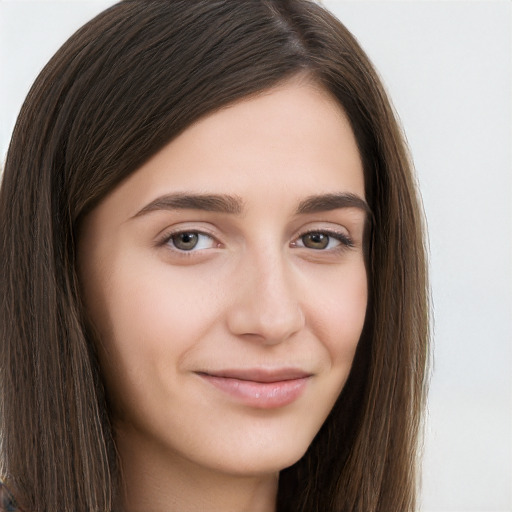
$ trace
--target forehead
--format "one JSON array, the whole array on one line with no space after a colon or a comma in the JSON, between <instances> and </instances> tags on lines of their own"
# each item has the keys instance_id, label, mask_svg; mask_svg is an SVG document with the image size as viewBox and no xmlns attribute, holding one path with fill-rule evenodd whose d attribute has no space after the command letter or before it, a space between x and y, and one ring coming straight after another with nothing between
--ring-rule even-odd
<instances>
[{"instance_id":1,"label":"forehead","mask_svg":"<svg viewBox=\"0 0 512 512\"><path fill-rule=\"evenodd\" d=\"M325 91L308 83L293 81L231 105L207 116L192 125L155 155L116 189L111 195L129 204L127 214L133 215L156 197L171 193L195 193L229 194L239 197L249 206L255 201L278 204L287 201L299 202L304 197L316 194L347 192L364 198L364 179L361 161L354 136L345 113L336 101Z\"/></svg>"}]
</instances>

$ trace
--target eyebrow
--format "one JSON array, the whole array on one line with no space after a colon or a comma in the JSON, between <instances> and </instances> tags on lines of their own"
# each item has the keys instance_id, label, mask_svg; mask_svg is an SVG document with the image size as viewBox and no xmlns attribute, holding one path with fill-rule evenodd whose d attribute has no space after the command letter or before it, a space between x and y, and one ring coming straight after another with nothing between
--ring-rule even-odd
<instances>
[{"instance_id":1,"label":"eyebrow","mask_svg":"<svg viewBox=\"0 0 512 512\"><path fill-rule=\"evenodd\" d=\"M242 213L243 209L243 202L238 196L211 194L201 194L177 193L175 194L169 194L159 197L142 208L134 217L137 217L153 211L162 210L172 210L190 209L238 215Z\"/></svg>"},{"instance_id":2,"label":"eyebrow","mask_svg":"<svg viewBox=\"0 0 512 512\"><path fill-rule=\"evenodd\" d=\"M336 193L332 194L323 194L311 196L300 202L296 212L298 214L307 214L333 210L343 208L356 208L364 211L365 213L370 214L371 210L368 204L364 199L357 195L352 193Z\"/></svg>"},{"instance_id":3,"label":"eyebrow","mask_svg":"<svg viewBox=\"0 0 512 512\"><path fill-rule=\"evenodd\" d=\"M188 209L238 215L242 214L244 207L244 201L237 196L218 194L177 193L160 196L145 206L132 217L138 217L150 212L161 210L171 210L169 211ZM358 195L350 193L331 193L309 196L300 202L296 210L295 214L308 214L344 208L357 208L369 214L371 210L366 201Z\"/></svg>"}]
</instances>

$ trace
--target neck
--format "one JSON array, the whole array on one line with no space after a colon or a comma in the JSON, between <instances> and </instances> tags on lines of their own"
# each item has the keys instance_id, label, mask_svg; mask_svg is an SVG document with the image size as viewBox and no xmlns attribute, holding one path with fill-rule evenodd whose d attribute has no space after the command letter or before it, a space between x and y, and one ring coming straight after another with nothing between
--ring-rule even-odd
<instances>
[{"instance_id":1,"label":"neck","mask_svg":"<svg viewBox=\"0 0 512 512\"><path fill-rule=\"evenodd\" d=\"M275 512L278 481L278 473L267 475L236 475L220 472L212 468L206 468L183 458L179 454L167 452L160 447L152 447L134 440L132 436L128 436L118 431L116 442L120 458L122 481L119 503L115 509L124 512L138 512L142 510L157 512L179 511L184 512L201 512L205 510L229 512Z\"/></svg>"}]
</instances>

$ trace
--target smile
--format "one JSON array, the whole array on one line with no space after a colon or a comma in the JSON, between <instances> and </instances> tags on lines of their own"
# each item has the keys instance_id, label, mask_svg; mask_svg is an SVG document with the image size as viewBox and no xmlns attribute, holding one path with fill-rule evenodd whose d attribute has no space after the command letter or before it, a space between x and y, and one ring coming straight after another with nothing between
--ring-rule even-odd
<instances>
[{"instance_id":1,"label":"smile","mask_svg":"<svg viewBox=\"0 0 512 512\"><path fill-rule=\"evenodd\" d=\"M279 408L289 404L298 399L305 389L312 375L303 371L289 370L264 371L259 369L252 370L232 370L209 373L201 372L197 373L204 381L243 404L254 408L267 409Z\"/></svg>"}]
</instances>

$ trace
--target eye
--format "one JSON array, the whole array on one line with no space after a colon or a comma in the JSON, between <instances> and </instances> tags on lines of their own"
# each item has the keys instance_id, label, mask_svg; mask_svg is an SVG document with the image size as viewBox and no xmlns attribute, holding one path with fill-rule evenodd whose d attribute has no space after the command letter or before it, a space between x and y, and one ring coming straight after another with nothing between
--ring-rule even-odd
<instances>
[{"instance_id":1,"label":"eye","mask_svg":"<svg viewBox=\"0 0 512 512\"><path fill-rule=\"evenodd\" d=\"M171 247L180 251L185 251L190 252L196 250L208 249L216 246L216 242L212 236L196 231L181 231L183 232L172 233L167 239L166 243L171 246Z\"/></svg>"},{"instance_id":2,"label":"eye","mask_svg":"<svg viewBox=\"0 0 512 512\"><path fill-rule=\"evenodd\" d=\"M317 250L333 250L341 247L339 246L349 247L353 247L353 242L347 235L340 233L328 231L313 231L301 235L293 244L294 247L302 247Z\"/></svg>"}]
</instances>

